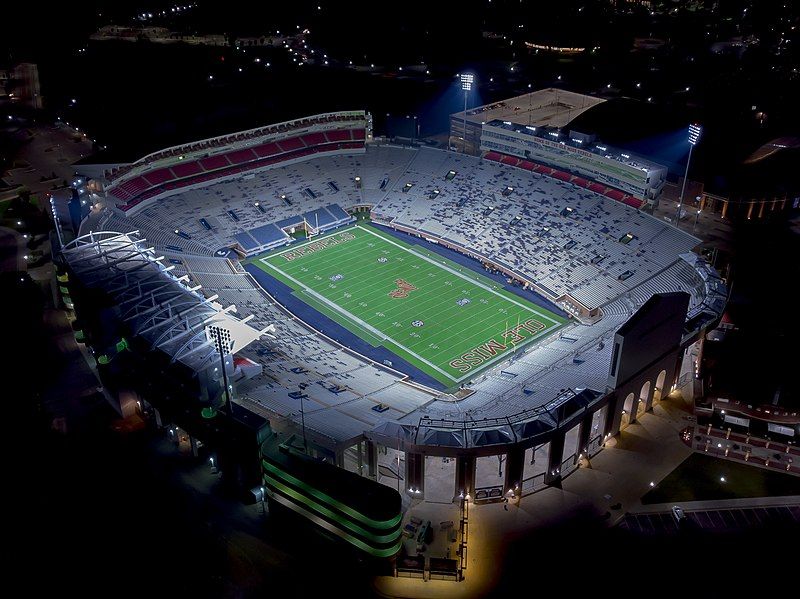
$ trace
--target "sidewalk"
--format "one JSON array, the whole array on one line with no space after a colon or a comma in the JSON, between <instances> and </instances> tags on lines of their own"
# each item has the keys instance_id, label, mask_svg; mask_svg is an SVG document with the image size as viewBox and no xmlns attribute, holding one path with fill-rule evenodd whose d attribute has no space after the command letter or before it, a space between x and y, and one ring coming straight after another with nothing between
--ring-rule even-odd
<instances>
[{"instance_id":1,"label":"sidewalk","mask_svg":"<svg viewBox=\"0 0 800 599\"><path fill-rule=\"evenodd\" d=\"M684 417L689 413L689 404L676 394L655 405L653 412L642 415L638 422L629 426L616 438L609 441L606 448L565 479L560 487L550 487L508 504L508 512L499 504L470 505L469 526L468 565L461 582L382 577L376 578L373 585L378 593L385 596L431 598L466 598L484 595L496 585L502 573L497 565L502 563L510 539L531 535L538 529L567 519L588 517L599 522L607 511L612 514L604 523L611 527L628 512L641 506L640 499L650 488L650 481L658 482L670 473L691 454L691 450L681 441L680 434L686 423ZM618 510L610 507L622 503Z\"/></svg>"}]
</instances>

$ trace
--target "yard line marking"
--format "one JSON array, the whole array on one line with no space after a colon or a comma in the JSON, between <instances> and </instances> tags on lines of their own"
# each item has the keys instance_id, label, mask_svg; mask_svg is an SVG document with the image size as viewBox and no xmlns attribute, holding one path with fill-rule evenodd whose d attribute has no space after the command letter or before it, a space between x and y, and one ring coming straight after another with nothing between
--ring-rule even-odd
<instances>
[{"instance_id":1,"label":"yard line marking","mask_svg":"<svg viewBox=\"0 0 800 599\"><path fill-rule=\"evenodd\" d=\"M528 315L532 315L538 320L553 323L539 332L482 364L481 371L500 361L512 359L517 352L535 340L548 334L560 323L540 312L535 307L522 304L508 295L500 293L482 281L480 275L470 270L467 274L460 273L438 256L429 256L421 253L424 249L418 248L410 249L379 233L357 225L351 229L358 229L363 234L349 241L345 255L340 252L317 252L305 254L298 260L274 267L268 260L283 254L298 247L294 246L260 259L261 265L265 264L291 281L305 294L344 317L380 342L390 343L437 371L451 381L458 382L474 377L476 373L471 371L458 378L449 374L430 360L447 361L445 354L456 348L448 348L452 340L462 336L464 332L474 330L468 337L477 339L485 326L493 317L493 306L480 307L466 328L457 330L464 323L458 322L440 327L423 336L401 342L392 333L402 338L409 337L407 327L385 333L381 329L393 321L403 322L411 313L433 311L439 314L455 313L447 307L459 293L452 294L448 291L447 297L437 295L424 294L415 302L378 319L368 316L366 321L349 311L349 304L355 306L355 302L367 301L380 311L387 311L387 304L382 297L384 290L369 280L375 266L367 261L359 268L358 263L364 259L364 252L377 255L384 253L379 251L379 244L374 251L363 242L377 236L379 240L428 264L414 273L425 278L430 273L444 272L446 276L457 277L467 283L469 288L477 288L472 300L478 300L481 294L489 294L502 305L510 305ZM344 283L337 282L344 292L353 292L357 288L360 292L357 299L335 298L329 299L323 294L329 293L327 275L338 270L348 273ZM324 275L318 283L303 283L289 273L301 275L297 270L305 270L303 264ZM403 264L391 263L382 268L385 274L392 273L401 276L407 272ZM428 360L412 350L430 343L439 345L430 355ZM315 291L311 285L319 287L322 293ZM514 308L509 307L513 317ZM487 329L487 333L497 334ZM348 256L351 249L353 257ZM459 282L453 289L458 289ZM371 237L363 235L367 232Z\"/></svg>"},{"instance_id":2,"label":"yard line marking","mask_svg":"<svg viewBox=\"0 0 800 599\"><path fill-rule=\"evenodd\" d=\"M522 304L511 298L504 296L482 282L468 277L462 273L455 270L445 263L440 263L435 260L412 249L404 247L390 239L384 237L368 229L359 226L355 226L358 228L393 245L426 261L436 265L462 279L470 282L497 296L502 297L508 301L527 311L535 313L543 318L545 318L558 325L557 321L535 311L529 307Z\"/></svg>"},{"instance_id":3,"label":"yard line marking","mask_svg":"<svg viewBox=\"0 0 800 599\"><path fill-rule=\"evenodd\" d=\"M454 382L459 381L445 371L379 330L339 306L334 302L329 300L322 295L311 289L293 277L272 264L265 263L271 268L281 274L312 295L318 300L362 326L381 339L385 341L391 342Z\"/></svg>"}]
</instances>

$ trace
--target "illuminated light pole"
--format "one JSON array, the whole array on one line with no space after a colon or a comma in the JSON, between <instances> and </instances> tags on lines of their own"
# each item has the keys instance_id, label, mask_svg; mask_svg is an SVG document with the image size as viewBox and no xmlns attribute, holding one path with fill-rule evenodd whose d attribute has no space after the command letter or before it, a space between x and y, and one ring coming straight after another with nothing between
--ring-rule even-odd
<instances>
[{"instance_id":1,"label":"illuminated light pole","mask_svg":"<svg viewBox=\"0 0 800 599\"><path fill-rule=\"evenodd\" d=\"M463 153L466 153L467 122L467 107L468 95L472 88L474 80L474 74L470 73L462 73L460 76L461 85L464 92L464 125L463 148Z\"/></svg>"},{"instance_id":2,"label":"illuminated light pole","mask_svg":"<svg viewBox=\"0 0 800 599\"><path fill-rule=\"evenodd\" d=\"M225 354L230 352L223 339L221 329L220 327L215 327L214 330L216 343L215 344L220 358L222 371L223 381L225 391L226 409L229 418L233 420L234 415L233 410L233 404L231 398L231 387L229 384L227 374Z\"/></svg>"},{"instance_id":3,"label":"illuminated light pole","mask_svg":"<svg viewBox=\"0 0 800 599\"><path fill-rule=\"evenodd\" d=\"M692 234L694 234L696 229L701 211L702 210L698 209L697 208L696 215L692 231Z\"/></svg>"},{"instance_id":4,"label":"illuminated light pole","mask_svg":"<svg viewBox=\"0 0 800 599\"><path fill-rule=\"evenodd\" d=\"M679 226L680 222L680 214L682 206L686 185L693 148L699 140L702 130L700 125L696 124L690 124L689 129L689 135L688 139L690 146L686 167L684 179L679 199L676 216L676 226Z\"/></svg>"},{"instance_id":5,"label":"illuminated light pole","mask_svg":"<svg viewBox=\"0 0 800 599\"><path fill-rule=\"evenodd\" d=\"M529 83L527 87L528 87L529 106L528 117L528 126L530 127L532 124L532 83Z\"/></svg>"},{"instance_id":6,"label":"illuminated light pole","mask_svg":"<svg viewBox=\"0 0 800 599\"><path fill-rule=\"evenodd\" d=\"M304 416L304 404L303 400L305 395L301 392L300 398L301 406L300 412L301 414L301 424L304 450L307 454L308 450L307 443L305 423Z\"/></svg>"}]
</instances>

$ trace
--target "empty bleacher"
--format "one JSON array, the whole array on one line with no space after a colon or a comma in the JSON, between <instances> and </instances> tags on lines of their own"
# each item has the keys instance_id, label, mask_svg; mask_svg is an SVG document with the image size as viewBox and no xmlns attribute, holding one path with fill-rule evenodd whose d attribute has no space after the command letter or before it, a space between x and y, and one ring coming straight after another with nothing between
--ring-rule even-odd
<instances>
[{"instance_id":1,"label":"empty bleacher","mask_svg":"<svg viewBox=\"0 0 800 599\"><path fill-rule=\"evenodd\" d=\"M253 315L253 327L277 324L278 341L260 339L242 353L263 366L263 374L243 383L238 401L263 414L299 418L298 391L304 392L306 427L337 442L350 439L386 419L416 424L421 416L460 419L504 417L547 403L565 387L605 388L614 331L656 292L690 291L692 309L698 308L714 282L706 283L690 263L681 258L698 240L660 221L607 194L608 187L573 176L554 176L556 170L522 160L483 159L425 148L413 149L374 143L358 154L315 154L313 160L276 163L268 170L239 171L240 177L220 178L204 170L201 158L171 165L169 172L122 177L117 188L121 193L145 195L162 177L166 186L192 176L210 176L205 185L179 188L127 215L109 210L100 221L106 230L139 231L174 267L174 274L189 276L207 295L218 294L223 305L234 304L239 317ZM473 393L459 402L440 401L437 393L406 384L405 377L343 348L291 315L232 262L212 256L217 249L237 245L250 254L291 241L284 229L305 222L318 229L350 223L349 208L371 205L374 220L430 234L505 267L538 286L553 300L569 294L589 307L602 307L603 318L590 326L573 320L564 330L534 343L526 352L483 373L469 383ZM225 168L235 169L282 151L281 142L270 141L224 153ZM291 146L303 151L316 144L331 142L330 131L300 134ZM390 408L383 415L371 409L379 403ZM444 178L450 169L458 173L451 181ZM349 143L356 143L356 134L348 133ZM188 240L173 233L175 228L188 236Z\"/></svg>"}]
</instances>

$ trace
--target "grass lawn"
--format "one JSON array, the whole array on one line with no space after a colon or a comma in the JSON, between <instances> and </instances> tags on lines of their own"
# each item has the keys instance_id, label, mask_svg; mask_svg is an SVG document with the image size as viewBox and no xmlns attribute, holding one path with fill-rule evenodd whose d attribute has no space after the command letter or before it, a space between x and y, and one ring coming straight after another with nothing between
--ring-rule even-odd
<instances>
[{"instance_id":1,"label":"grass lawn","mask_svg":"<svg viewBox=\"0 0 800 599\"><path fill-rule=\"evenodd\" d=\"M447 386L453 386L476 375L478 371L511 356L515 351L561 327L564 319L504 289L496 282L437 254L403 242L368 225L357 225L273 253L252 262L275 278L293 288L296 295L318 311L328 316L373 346L382 346L402 357Z\"/></svg>"},{"instance_id":2,"label":"grass lawn","mask_svg":"<svg viewBox=\"0 0 800 599\"><path fill-rule=\"evenodd\" d=\"M653 489L642 497L642 504L662 503L792 495L800 495L800 478L792 475L775 472L756 467L725 460L699 453L694 453ZM723 484L720 480L721 476L727 480Z\"/></svg>"}]
</instances>

